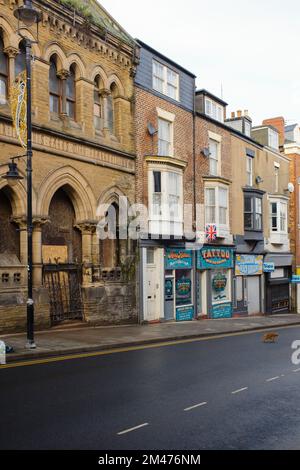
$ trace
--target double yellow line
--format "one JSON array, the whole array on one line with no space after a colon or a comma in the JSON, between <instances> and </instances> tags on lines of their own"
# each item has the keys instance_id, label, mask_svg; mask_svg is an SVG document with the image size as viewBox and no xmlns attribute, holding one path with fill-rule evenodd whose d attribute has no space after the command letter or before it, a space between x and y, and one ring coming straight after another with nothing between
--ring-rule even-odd
<instances>
[{"instance_id":1,"label":"double yellow line","mask_svg":"<svg viewBox=\"0 0 300 470\"><path fill-rule=\"evenodd\" d=\"M143 350L150 349L173 346L181 344L185 344L220 339L230 337L241 336L262 333L265 331L274 330L274 328L266 327L268 328L248 331L225 334L196 338L177 340L163 341L161 342L137 346L109 349L101 351L73 354L42 359L25 360L4 365L0 365L0 370L37 365L44 364L88 358L104 356L120 353ZM289 326L275 327L276 330L300 328L300 325L291 325Z\"/></svg>"}]
</instances>

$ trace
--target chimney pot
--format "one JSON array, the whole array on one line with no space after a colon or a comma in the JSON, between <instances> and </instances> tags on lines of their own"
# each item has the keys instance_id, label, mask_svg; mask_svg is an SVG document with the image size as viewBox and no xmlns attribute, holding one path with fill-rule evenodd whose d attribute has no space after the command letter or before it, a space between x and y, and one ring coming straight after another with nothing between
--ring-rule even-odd
<instances>
[{"instance_id":1,"label":"chimney pot","mask_svg":"<svg viewBox=\"0 0 300 470\"><path fill-rule=\"evenodd\" d=\"M235 117L235 112L231 112L231 118L234 119Z\"/></svg>"},{"instance_id":2,"label":"chimney pot","mask_svg":"<svg viewBox=\"0 0 300 470\"><path fill-rule=\"evenodd\" d=\"M242 111L240 110L237 111L237 116L238 118L242 117Z\"/></svg>"}]
</instances>

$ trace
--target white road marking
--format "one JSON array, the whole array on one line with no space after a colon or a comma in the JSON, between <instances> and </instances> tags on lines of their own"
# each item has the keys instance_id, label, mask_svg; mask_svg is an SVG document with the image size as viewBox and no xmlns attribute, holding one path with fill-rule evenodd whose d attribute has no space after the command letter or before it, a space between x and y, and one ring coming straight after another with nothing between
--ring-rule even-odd
<instances>
[{"instance_id":1,"label":"white road marking","mask_svg":"<svg viewBox=\"0 0 300 470\"><path fill-rule=\"evenodd\" d=\"M138 426L122 431L116 434L120 436L134 431L147 426L149 425L149 423L146 423L142 424Z\"/></svg>"},{"instance_id":2,"label":"white road marking","mask_svg":"<svg viewBox=\"0 0 300 470\"><path fill-rule=\"evenodd\" d=\"M266 380L266 382L270 382L280 379L280 378L281 377L277 376Z\"/></svg>"},{"instance_id":3,"label":"white road marking","mask_svg":"<svg viewBox=\"0 0 300 470\"><path fill-rule=\"evenodd\" d=\"M189 407L183 410L186 411L190 411L199 407L201 407L207 405L207 402L204 402L200 403L196 405Z\"/></svg>"},{"instance_id":4,"label":"white road marking","mask_svg":"<svg viewBox=\"0 0 300 470\"><path fill-rule=\"evenodd\" d=\"M245 387L231 392L233 395L236 394L240 393L244 391L248 390L248 387Z\"/></svg>"},{"instance_id":5,"label":"white road marking","mask_svg":"<svg viewBox=\"0 0 300 470\"><path fill-rule=\"evenodd\" d=\"M293 370L294 373L299 372L300 372L300 368L298 369Z\"/></svg>"}]
</instances>

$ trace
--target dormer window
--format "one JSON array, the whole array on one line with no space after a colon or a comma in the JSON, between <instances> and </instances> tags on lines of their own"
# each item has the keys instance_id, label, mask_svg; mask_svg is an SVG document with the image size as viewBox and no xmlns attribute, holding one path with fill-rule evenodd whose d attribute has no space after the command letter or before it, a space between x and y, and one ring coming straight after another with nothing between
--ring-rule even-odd
<instances>
[{"instance_id":1,"label":"dormer window","mask_svg":"<svg viewBox=\"0 0 300 470\"><path fill-rule=\"evenodd\" d=\"M269 147L270 147L277 150L279 149L279 134L275 130L271 129L268 130L268 135Z\"/></svg>"},{"instance_id":2,"label":"dormer window","mask_svg":"<svg viewBox=\"0 0 300 470\"><path fill-rule=\"evenodd\" d=\"M224 111L222 106L221 106L217 103L209 98L205 98L205 114L216 120L220 122L224 122Z\"/></svg>"},{"instance_id":3,"label":"dormer window","mask_svg":"<svg viewBox=\"0 0 300 470\"><path fill-rule=\"evenodd\" d=\"M179 101L179 74L170 68L166 66L155 60L153 60L153 89L173 99L174 100Z\"/></svg>"}]
</instances>

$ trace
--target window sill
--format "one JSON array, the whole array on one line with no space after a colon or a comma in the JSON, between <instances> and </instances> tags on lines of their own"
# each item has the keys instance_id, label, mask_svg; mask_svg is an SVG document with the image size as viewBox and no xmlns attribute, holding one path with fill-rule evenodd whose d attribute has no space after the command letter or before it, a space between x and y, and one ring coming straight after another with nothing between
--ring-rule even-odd
<instances>
[{"instance_id":1,"label":"window sill","mask_svg":"<svg viewBox=\"0 0 300 470\"><path fill-rule=\"evenodd\" d=\"M288 243L288 235L289 234L285 233L275 232L277 233L271 232L269 240L270 243L276 245L283 245L287 243Z\"/></svg>"}]
</instances>

